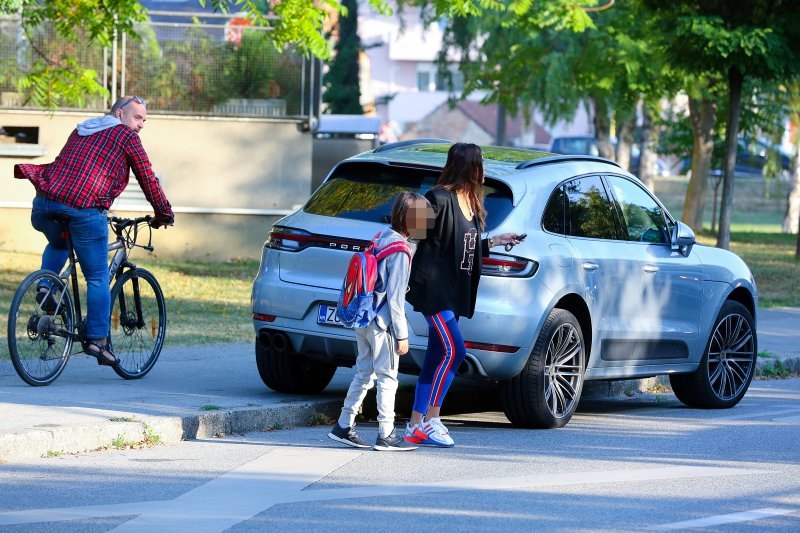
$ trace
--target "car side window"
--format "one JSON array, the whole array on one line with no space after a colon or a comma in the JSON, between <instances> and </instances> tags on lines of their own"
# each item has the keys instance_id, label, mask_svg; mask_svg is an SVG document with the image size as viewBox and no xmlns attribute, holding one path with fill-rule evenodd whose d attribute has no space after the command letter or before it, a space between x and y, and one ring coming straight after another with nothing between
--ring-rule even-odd
<instances>
[{"instance_id":1,"label":"car side window","mask_svg":"<svg viewBox=\"0 0 800 533\"><path fill-rule=\"evenodd\" d=\"M618 239L619 235L617 229L613 204L610 201L600 177L596 176L591 176L572 180L564 185L568 203L567 208L567 214L568 236L602 239Z\"/></svg>"},{"instance_id":2,"label":"car side window","mask_svg":"<svg viewBox=\"0 0 800 533\"><path fill-rule=\"evenodd\" d=\"M653 197L640 186L627 179L611 176L607 178L616 200L623 218L623 223L627 231L628 240L652 243L670 243L669 230L663 210Z\"/></svg>"},{"instance_id":3,"label":"car side window","mask_svg":"<svg viewBox=\"0 0 800 533\"><path fill-rule=\"evenodd\" d=\"M565 223L565 195L563 186L559 186L552 194L543 213L542 220L543 229L550 232L563 235L566 234Z\"/></svg>"}]
</instances>

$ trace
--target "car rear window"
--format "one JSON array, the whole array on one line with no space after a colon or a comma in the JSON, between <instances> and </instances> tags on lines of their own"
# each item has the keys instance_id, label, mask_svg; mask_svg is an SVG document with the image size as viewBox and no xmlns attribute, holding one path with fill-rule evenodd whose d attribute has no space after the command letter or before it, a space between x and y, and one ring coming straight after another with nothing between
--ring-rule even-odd
<instances>
[{"instance_id":1,"label":"car rear window","mask_svg":"<svg viewBox=\"0 0 800 533\"><path fill-rule=\"evenodd\" d=\"M441 171L364 163L359 164L343 164L336 171L322 186L318 188L304 207L304 211L312 214L382 223L390 223L391 207L396 195L404 191L412 191L423 195L434 186ZM503 183L487 178L484 184L484 205L488 213L486 227L487 231L496 227L506 218L513 208L513 197L510 189Z\"/></svg>"}]
</instances>

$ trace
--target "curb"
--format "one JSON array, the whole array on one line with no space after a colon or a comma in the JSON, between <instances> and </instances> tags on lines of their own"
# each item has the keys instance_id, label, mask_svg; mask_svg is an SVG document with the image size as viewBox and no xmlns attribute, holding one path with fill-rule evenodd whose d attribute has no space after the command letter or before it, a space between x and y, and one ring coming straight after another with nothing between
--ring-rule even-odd
<instances>
[{"instance_id":1,"label":"curb","mask_svg":"<svg viewBox=\"0 0 800 533\"><path fill-rule=\"evenodd\" d=\"M0 463L9 461L39 458L53 453L57 455L78 453L113 447L112 441L134 444L144 443L149 437L158 436L158 443L171 444L185 440L210 438L222 434L240 434L289 427L305 426L316 422L315 415L322 414L329 418L336 418L341 408L341 400L326 400L302 402L274 407L225 410L180 416L143 416L127 421L110 421L106 423L57 427L49 426L12 434L0 435Z\"/></svg>"}]
</instances>

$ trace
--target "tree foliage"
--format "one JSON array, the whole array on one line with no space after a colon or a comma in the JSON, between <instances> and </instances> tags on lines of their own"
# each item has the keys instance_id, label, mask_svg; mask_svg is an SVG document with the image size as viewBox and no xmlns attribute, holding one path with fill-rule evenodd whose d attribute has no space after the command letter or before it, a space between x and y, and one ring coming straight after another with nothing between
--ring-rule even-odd
<instances>
[{"instance_id":1,"label":"tree foliage","mask_svg":"<svg viewBox=\"0 0 800 533\"><path fill-rule=\"evenodd\" d=\"M336 114L363 114L363 109L360 102L359 56L361 48L361 42L358 33L357 11L358 7L357 0L343 0L343 5L347 10L347 15L339 17L338 29L335 50L335 55L324 78L324 83L326 90L323 96L323 101L328 104L330 112Z\"/></svg>"}]
</instances>

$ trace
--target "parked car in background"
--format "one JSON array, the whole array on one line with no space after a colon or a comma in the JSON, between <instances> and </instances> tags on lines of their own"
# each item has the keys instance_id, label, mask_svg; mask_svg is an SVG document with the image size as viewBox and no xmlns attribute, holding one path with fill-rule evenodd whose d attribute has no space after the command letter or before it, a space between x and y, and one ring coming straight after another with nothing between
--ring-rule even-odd
<instances>
[{"instance_id":1,"label":"parked car in background","mask_svg":"<svg viewBox=\"0 0 800 533\"><path fill-rule=\"evenodd\" d=\"M511 231L528 233L526 240L508 252L495 250L483 259L482 274L474 317L459 322L468 353L458 375L498 381L505 413L513 424L525 427L559 428L568 422L579 402L584 381L640 378L668 374L676 397L689 406L724 409L736 405L746 393L754 373L757 350L756 323L757 293L752 274L743 260L729 251L697 244L691 228L676 220L636 178L611 161L584 155L559 155L508 148L484 147L486 236ZM285 393L313 393L325 389L338 366L353 366L356 354L354 333L338 324L334 310L349 258L389 223L391 204L398 193L408 190L423 194L434 186L444 165L450 142L418 140L388 144L339 162L304 206L270 228L251 295L257 368L266 386ZM426 352L428 328L425 318L408 307L410 356L401 357L401 372L418 373Z\"/></svg>"},{"instance_id":2,"label":"parked car in background","mask_svg":"<svg viewBox=\"0 0 800 533\"><path fill-rule=\"evenodd\" d=\"M558 154L571 155L587 155L598 156L599 154L595 137L591 136L565 136L563 137L554 137L551 141L550 152ZM639 165L640 151L638 145L633 145L631 157L631 170L633 174L639 175ZM661 176L669 176L671 173L670 166L661 158L656 158L656 175ZM616 151L616 139L612 139L612 145Z\"/></svg>"},{"instance_id":3,"label":"parked car in background","mask_svg":"<svg viewBox=\"0 0 800 533\"><path fill-rule=\"evenodd\" d=\"M777 157L781 162L776 167L778 177L788 179L791 169L791 157L778 146L762 140L750 140L740 137L737 141L737 151L734 175L745 177L759 177L763 175L765 165L770 157ZM724 145L715 146L715 154L711 176L721 176L723 173ZM689 174L691 169L691 158L684 158L682 166L682 173Z\"/></svg>"}]
</instances>

